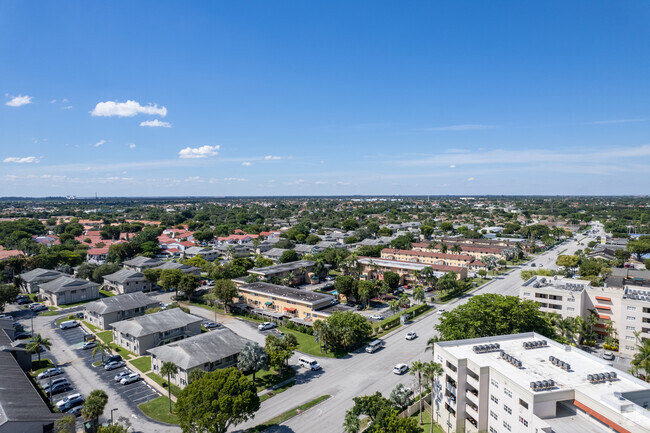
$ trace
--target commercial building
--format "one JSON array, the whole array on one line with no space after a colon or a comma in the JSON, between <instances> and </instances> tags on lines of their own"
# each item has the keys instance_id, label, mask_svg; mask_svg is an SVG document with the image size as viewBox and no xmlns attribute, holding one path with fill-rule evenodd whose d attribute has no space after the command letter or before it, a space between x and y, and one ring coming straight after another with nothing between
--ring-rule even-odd
<instances>
[{"instance_id":1,"label":"commercial building","mask_svg":"<svg viewBox=\"0 0 650 433\"><path fill-rule=\"evenodd\" d=\"M185 313L179 308L172 309L163 311L113 323L112 325L113 330L114 342L118 345L139 355L146 355L146 350L165 344L193 336L201 333L201 318Z\"/></svg>"},{"instance_id":2,"label":"commercial building","mask_svg":"<svg viewBox=\"0 0 650 433\"><path fill-rule=\"evenodd\" d=\"M61 276L58 278L46 283L41 284L39 289L40 297L54 306L76 303L93 300L99 298L99 285L93 282L67 276Z\"/></svg>"},{"instance_id":3,"label":"commercial building","mask_svg":"<svg viewBox=\"0 0 650 433\"><path fill-rule=\"evenodd\" d=\"M20 281L20 289L25 293L30 294L39 292L40 284L46 283L54 280L66 274L59 271L40 268L37 268L19 275Z\"/></svg>"},{"instance_id":4,"label":"commercial building","mask_svg":"<svg viewBox=\"0 0 650 433\"><path fill-rule=\"evenodd\" d=\"M434 360L443 366L443 372L434 388L433 401L434 418L446 432L486 432L495 433L528 432L532 433L571 432L592 432L647 433L650 425L650 385L614 368L611 364L574 347L562 345L535 333L520 334L435 343Z\"/></svg>"},{"instance_id":5,"label":"commercial building","mask_svg":"<svg viewBox=\"0 0 650 433\"><path fill-rule=\"evenodd\" d=\"M91 324L105 330L110 329L110 324L120 321L144 315L147 309L159 307L160 303L157 300L141 292L136 292L101 299L85 305L84 312L85 320Z\"/></svg>"},{"instance_id":6,"label":"commercial building","mask_svg":"<svg viewBox=\"0 0 650 433\"><path fill-rule=\"evenodd\" d=\"M104 288L121 294L146 291L151 291L154 285L140 272L128 269L123 269L114 273L104 276Z\"/></svg>"},{"instance_id":7,"label":"commercial building","mask_svg":"<svg viewBox=\"0 0 650 433\"><path fill-rule=\"evenodd\" d=\"M189 375L192 370L199 369L208 372L221 368L236 366L239 353L250 340L240 337L228 328L222 327L209 332L198 335L148 350L151 355L152 370L159 374L164 362L173 362L178 368L178 373L171 376L171 382L182 389L189 383Z\"/></svg>"},{"instance_id":8,"label":"commercial building","mask_svg":"<svg viewBox=\"0 0 650 433\"><path fill-rule=\"evenodd\" d=\"M356 260L361 266L361 279L376 279L383 280L383 276L385 272L394 272L400 275L400 284L418 284L423 282L421 277L417 277L415 271L421 272L424 268L429 267L434 271L434 275L439 278L449 272L455 272L458 279L465 279L468 275L468 268L462 267L401 261L380 258L360 257Z\"/></svg>"},{"instance_id":9,"label":"commercial building","mask_svg":"<svg viewBox=\"0 0 650 433\"><path fill-rule=\"evenodd\" d=\"M620 353L631 355L635 353L639 339L650 338L650 281L609 277L606 282L615 283L620 282L620 285L606 283L604 287L593 287L589 281L552 277L534 276L521 285L519 291L520 298L539 302L541 311L557 313L563 317L579 317L587 318L593 310L597 316L595 331L601 340L615 331L618 337Z\"/></svg>"}]
</instances>

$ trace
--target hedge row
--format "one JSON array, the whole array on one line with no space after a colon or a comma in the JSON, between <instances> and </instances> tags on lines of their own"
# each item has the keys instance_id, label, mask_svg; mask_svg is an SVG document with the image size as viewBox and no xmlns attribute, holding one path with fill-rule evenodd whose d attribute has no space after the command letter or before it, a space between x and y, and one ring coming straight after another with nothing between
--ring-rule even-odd
<instances>
[{"instance_id":1,"label":"hedge row","mask_svg":"<svg viewBox=\"0 0 650 433\"><path fill-rule=\"evenodd\" d=\"M401 312L390 317L385 319L378 323L379 328L386 330L396 326L400 324L400 317L403 315L407 315L411 318L418 316L429 310L430 306L425 303L413 306Z\"/></svg>"}]
</instances>

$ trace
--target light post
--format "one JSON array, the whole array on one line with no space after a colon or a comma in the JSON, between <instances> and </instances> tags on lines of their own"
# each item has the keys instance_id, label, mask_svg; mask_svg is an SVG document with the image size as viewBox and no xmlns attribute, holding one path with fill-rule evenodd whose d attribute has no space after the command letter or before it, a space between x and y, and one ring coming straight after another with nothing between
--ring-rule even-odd
<instances>
[{"instance_id":1,"label":"light post","mask_svg":"<svg viewBox=\"0 0 650 433\"><path fill-rule=\"evenodd\" d=\"M110 412L111 420L110 424L113 425L113 412L119 409L117 408L112 408Z\"/></svg>"},{"instance_id":2,"label":"light post","mask_svg":"<svg viewBox=\"0 0 650 433\"><path fill-rule=\"evenodd\" d=\"M33 309L30 308L30 316L31 326L30 328L32 336L32 338L34 334L33 319L34 314L33 313Z\"/></svg>"}]
</instances>

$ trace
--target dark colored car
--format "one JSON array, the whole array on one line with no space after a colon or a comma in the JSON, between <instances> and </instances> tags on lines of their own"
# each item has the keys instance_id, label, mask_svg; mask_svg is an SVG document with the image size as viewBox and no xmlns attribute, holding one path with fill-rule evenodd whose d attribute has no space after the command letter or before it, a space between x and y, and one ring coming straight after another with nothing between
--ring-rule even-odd
<instances>
[{"instance_id":1,"label":"dark colored car","mask_svg":"<svg viewBox=\"0 0 650 433\"><path fill-rule=\"evenodd\" d=\"M105 359L105 360L102 364L102 366L105 366L112 362L117 361L121 361L122 359L123 358L119 355L112 355Z\"/></svg>"},{"instance_id":2,"label":"dark colored car","mask_svg":"<svg viewBox=\"0 0 650 433\"><path fill-rule=\"evenodd\" d=\"M18 340L27 339L32 337L31 334L24 332L19 332L15 334L14 339L14 340Z\"/></svg>"},{"instance_id":3,"label":"dark colored car","mask_svg":"<svg viewBox=\"0 0 650 433\"><path fill-rule=\"evenodd\" d=\"M28 304L31 303L31 299L28 297L24 298L17 299L17 304L22 305Z\"/></svg>"},{"instance_id":4,"label":"dark colored car","mask_svg":"<svg viewBox=\"0 0 650 433\"><path fill-rule=\"evenodd\" d=\"M52 388L46 391L46 393L49 397L49 395L53 395L68 391L71 387L69 383L61 383L56 385L52 386Z\"/></svg>"}]
</instances>

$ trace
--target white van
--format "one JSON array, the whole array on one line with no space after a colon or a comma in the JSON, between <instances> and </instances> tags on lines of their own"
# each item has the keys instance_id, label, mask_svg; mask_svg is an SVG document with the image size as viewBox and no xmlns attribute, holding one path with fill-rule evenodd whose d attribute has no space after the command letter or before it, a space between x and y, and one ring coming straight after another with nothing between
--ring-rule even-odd
<instances>
[{"instance_id":1,"label":"white van","mask_svg":"<svg viewBox=\"0 0 650 433\"><path fill-rule=\"evenodd\" d=\"M383 340L378 339L373 341L366 346L365 351L369 353L372 353L378 350L383 347L385 343L384 342Z\"/></svg>"},{"instance_id":2,"label":"white van","mask_svg":"<svg viewBox=\"0 0 650 433\"><path fill-rule=\"evenodd\" d=\"M307 368L311 370L317 370L321 369L321 367L316 360L313 359L308 357L302 356L301 356L298 361L300 366L303 367Z\"/></svg>"},{"instance_id":3,"label":"white van","mask_svg":"<svg viewBox=\"0 0 650 433\"><path fill-rule=\"evenodd\" d=\"M79 322L75 320L68 320L70 321L65 321L60 323L60 329L66 329L73 328L79 326Z\"/></svg>"}]
</instances>

